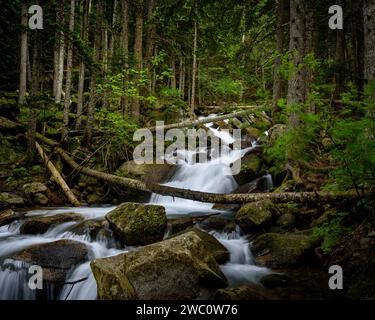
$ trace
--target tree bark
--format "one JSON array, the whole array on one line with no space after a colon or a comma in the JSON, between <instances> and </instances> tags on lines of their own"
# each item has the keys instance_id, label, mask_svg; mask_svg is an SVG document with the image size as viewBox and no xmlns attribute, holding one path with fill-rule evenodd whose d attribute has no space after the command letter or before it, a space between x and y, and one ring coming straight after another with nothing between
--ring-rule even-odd
<instances>
[{"instance_id":1,"label":"tree bark","mask_svg":"<svg viewBox=\"0 0 375 320\"><path fill-rule=\"evenodd\" d=\"M55 103L58 104L61 102L62 91L63 81L64 72L65 40L65 35L63 30L64 26L65 18L65 14L64 10L65 0L60 0L59 15L59 26L60 30L59 35L59 52L58 71L56 87Z\"/></svg>"},{"instance_id":2,"label":"tree bark","mask_svg":"<svg viewBox=\"0 0 375 320\"><path fill-rule=\"evenodd\" d=\"M171 59L171 68L172 72L171 79L171 89L176 89L177 86L176 81L176 66L175 59L173 56Z\"/></svg>"},{"instance_id":3,"label":"tree bark","mask_svg":"<svg viewBox=\"0 0 375 320\"><path fill-rule=\"evenodd\" d=\"M39 39L37 38L34 43L33 48L32 70L31 93L29 108L28 126L27 139L27 151L29 163L33 162L35 154L35 141L36 135L37 113L38 102L37 100L39 91L40 77L40 56Z\"/></svg>"},{"instance_id":4,"label":"tree bark","mask_svg":"<svg viewBox=\"0 0 375 320\"><path fill-rule=\"evenodd\" d=\"M195 113L195 109L196 91L196 84L197 64L197 52L198 24L196 20L194 23L194 30L193 51L193 56L192 75L191 92L190 109L191 117L193 118Z\"/></svg>"},{"instance_id":5,"label":"tree bark","mask_svg":"<svg viewBox=\"0 0 375 320\"><path fill-rule=\"evenodd\" d=\"M365 46L365 77L368 82L372 82L375 78L375 0L364 0L364 24Z\"/></svg>"},{"instance_id":6,"label":"tree bark","mask_svg":"<svg viewBox=\"0 0 375 320\"><path fill-rule=\"evenodd\" d=\"M69 35L70 39L68 43L67 62L66 80L65 93L63 125L62 141L66 138L68 134L69 116L69 112L71 101L71 86L72 78L73 56L73 34L74 30L75 10L75 0L71 0L70 3L69 29Z\"/></svg>"},{"instance_id":7,"label":"tree bark","mask_svg":"<svg viewBox=\"0 0 375 320\"><path fill-rule=\"evenodd\" d=\"M161 127L152 127L148 129L151 131L156 131L156 129L160 128L164 128L164 130L167 130L177 128L184 128L197 126L212 122L214 123L220 121L247 115L256 111L260 111L264 108L263 107L253 106L246 106L247 110L242 111L210 118L206 118L201 120L197 120L185 121L178 123L173 124L165 125Z\"/></svg>"},{"instance_id":8,"label":"tree bark","mask_svg":"<svg viewBox=\"0 0 375 320\"><path fill-rule=\"evenodd\" d=\"M143 66L143 0L138 0L136 6L136 20L135 33L134 52L136 63L136 68L137 72L142 72ZM132 105L132 115L138 119L140 115L140 101L139 97L141 93L139 86L140 74L135 76L135 84L137 89L136 92L136 97L133 98Z\"/></svg>"},{"instance_id":9,"label":"tree bark","mask_svg":"<svg viewBox=\"0 0 375 320\"><path fill-rule=\"evenodd\" d=\"M145 55L145 61L149 70L150 73L151 71L151 60L153 56L154 48L155 26L155 24L153 20L154 19L155 9L155 0L148 0L147 24L146 36Z\"/></svg>"},{"instance_id":10,"label":"tree bark","mask_svg":"<svg viewBox=\"0 0 375 320\"><path fill-rule=\"evenodd\" d=\"M92 142L93 127L94 125L95 107L97 102L96 90L97 76L97 71L95 66L91 68L90 85L90 93L87 112L87 117L85 137L86 145L90 146ZM100 28L100 20L99 16L101 11L100 5L101 4L97 3L96 8L96 13L97 17L96 21L94 41L94 59L97 63L99 61L100 53L100 35L101 37Z\"/></svg>"},{"instance_id":11,"label":"tree bark","mask_svg":"<svg viewBox=\"0 0 375 320\"><path fill-rule=\"evenodd\" d=\"M57 143L38 134L38 139L55 148L55 150L72 169L84 175L92 177L107 183L133 189L160 194L161 195L170 196L210 203L241 204L265 200L269 200L275 203L284 203L293 202L298 203L337 202L347 201L359 199L356 191L338 192L314 192L268 193L238 194L216 194L177 188L153 183L147 183L138 180L117 176L110 174L83 167L76 163L64 150L57 146ZM374 193L366 193L362 196L372 196Z\"/></svg>"},{"instance_id":12,"label":"tree bark","mask_svg":"<svg viewBox=\"0 0 375 320\"><path fill-rule=\"evenodd\" d=\"M341 95L345 90L345 66L346 68L345 55L345 29L336 29L335 32L336 39L335 46L335 56L336 64L335 77L334 75L335 81L335 99L340 99ZM338 5L343 6L343 0L338 0L337 3Z\"/></svg>"},{"instance_id":13,"label":"tree bark","mask_svg":"<svg viewBox=\"0 0 375 320\"><path fill-rule=\"evenodd\" d=\"M42 148L38 143L39 142L35 142L36 148L41 158L43 159L44 163L51 173L55 180L59 185L65 194L70 203L75 207L80 207L80 203L72 192L69 187L66 183L61 175L53 164L48 157L44 152Z\"/></svg>"},{"instance_id":14,"label":"tree bark","mask_svg":"<svg viewBox=\"0 0 375 320\"><path fill-rule=\"evenodd\" d=\"M22 105L26 103L26 96L27 74L27 54L28 50L27 48L28 44L27 29L27 5L23 0L21 7L21 34L20 57L20 71L19 88L19 92L18 103Z\"/></svg>"},{"instance_id":15,"label":"tree bark","mask_svg":"<svg viewBox=\"0 0 375 320\"><path fill-rule=\"evenodd\" d=\"M277 114L280 110L277 104L278 100L282 98L283 94L283 79L280 73L281 61L281 56L284 52L284 31L283 27L284 21L284 14L285 0L278 0L277 19L276 43L277 56L278 55L275 59L274 73L273 90L273 98L272 103L273 111L273 115Z\"/></svg>"},{"instance_id":16,"label":"tree bark","mask_svg":"<svg viewBox=\"0 0 375 320\"><path fill-rule=\"evenodd\" d=\"M305 52L305 1L301 0L290 0L290 37L289 50L292 55L292 61L294 69L290 75L288 83L288 104L293 105L301 104L305 102L305 94L306 90L305 85L303 68L301 68ZM292 128L298 127L299 123L299 120L296 112L292 112L289 119L289 123Z\"/></svg>"},{"instance_id":17,"label":"tree bark","mask_svg":"<svg viewBox=\"0 0 375 320\"><path fill-rule=\"evenodd\" d=\"M126 83L128 79L126 72L127 72L129 65L128 66L129 52L129 4L128 0L122 0L122 21L121 38L120 45L122 50L123 56L123 67L125 71L124 80L124 87L126 87ZM123 115L130 113L129 106L129 100L127 95L121 96L121 107Z\"/></svg>"},{"instance_id":18,"label":"tree bark","mask_svg":"<svg viewBox=\"0 0 375 320\"><path fill-rule=\"evenodd\" d=\"M184 97L184 76L185 78L184 71L184 64L182 56L180 59L179 74L179 87L180 95L183 99Z\"/></svg>"},{"instance_id":19,"label":"tree bark","mask_svg":"<svg viewBox=\"0 0 375 320\"><path fill-rule=\"evenodd\" d=\"M114 56L114 47L115 39L117 38L118 34L118 21L117 23L118 17L118 0L114 0L113 2L112 21L112 27L111 34L109 42L108 56L109 60L113 60Z\"/></svg>"}]
</instances>

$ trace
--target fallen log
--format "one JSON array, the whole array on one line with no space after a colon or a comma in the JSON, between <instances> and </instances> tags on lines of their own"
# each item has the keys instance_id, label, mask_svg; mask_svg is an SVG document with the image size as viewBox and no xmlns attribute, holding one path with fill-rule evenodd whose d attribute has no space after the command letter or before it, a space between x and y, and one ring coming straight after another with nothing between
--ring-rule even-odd
<instances>
[{"instance_id":1,"label":"fallen log","mask_svg":"<svg viewBox=\"0 0 375 320\"><path fill-rule=\"evenodd\" d=\"M162 129L167 130L177 128L184 128L197 126L213 122L215 123L216 122L234 118L243 116L257 111L261 111L264 110L264 106L248 106L246 110L218 116L209 118L206 118L198 120L190 120L172 124L161 126L157 126L149 128L152 132L156 131L158 129Z\"/></svg>"},{"instance_id":2,"label":"fallen log","mask_svg":"<svg viewBox=\"0 0 375 320\"><path fill-rule=\"evenodd\" d=\"M72 169L84 175L92 177L110 184L163 195L193 200L202 202L228 204L241 204L265 200L269 200L275 203L289 203L287 202L304 203L331 202L349 200L359 200L358 194L354 191L338 192L297 192L275 193L230 194L219 194L196 191L185 189L181 189L154 183L147 183L137 180L118 176L82 167L71 158L64 150L57 146L57 143L37 133L37 138L50 146L55 148L55 150ZM360 196L373 196L373 193L367 193Z\"/></svg>"},{"instance_id":3,"label":"fallen log","mask_svg":"<svg viewBox=\"0 0 375 320\"><path fill-rule=\"evenodd\" d=\"M75 196L66 183L61 175L45 153L41 146L40 146L38 142L35 143L37 151L43 160L46 166L49 170L57 183L58 183L68 199L72 205L76 207L80 207L80 203Z\"/></svg>"}]
</instances>

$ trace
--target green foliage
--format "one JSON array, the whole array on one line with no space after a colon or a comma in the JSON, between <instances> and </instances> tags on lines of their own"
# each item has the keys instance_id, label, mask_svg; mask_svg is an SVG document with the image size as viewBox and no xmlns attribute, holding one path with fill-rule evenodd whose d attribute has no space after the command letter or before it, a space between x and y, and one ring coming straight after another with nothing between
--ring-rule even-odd
<instances>
[{"instance_id":1,"label":"green foliage","mask_svg":"<svg viewBox=\"0 0 375 320\"><path fill-rule=\"evenodd\" d=\"M137 122L130 117L124 117L118 112L114 112L107 109L102 109L97 113L97 118L100 122L99 126L100 130L104 132L106 136L111 137L111 141L114 142L132 147L134 143L133 140L133 134L138 128Z\"/></svg>"},{"instance_id":2,"label":"green foliage","mask_svg":"<svg viewBox=\"0 0 375 320\"><path fill-rule=\"evenodd\" d=\"M179 113L182 111L186 111L186 104L181 97L181 94L179 90L166 87L165 87L160 90L159 96L160 94L159 103L161 105L161 109L160 111L167 113L165 114L174 113Z\"/></svg>"},{"instance_id":3,"label":"green foliage","mask_svg":"<svg viewBox=\"0 0 375 320\"><path fill-rule=\"evenodd\" d=\"M319 138L319 133L322 128L321 118L318 114L314 114L305 112L307 105L292 105L286 106L280 103L279 106L285 109L281 112L285 114L282 118L286 119L288 114L295 113L299 120L299 126L294 128L289 127L285 133L277 137L272 146L266 149L266 154L268 161L274 164L274 167L271 169L274 173L283 169L287 161L290 160L297 162L302 162L311 160L314 156L313 152L315 148L315 144Z\"/></svg>"},{"instance_id":4,"label":"green foliage","mask_svg":"<svg viewBox=\"0 0 375 320\"><path fill-rule=\"evenodd\" d=\"M348 213L338 213L335 218L319 226L313 227L312 235L313 239L322 239L321 249L324 254L328 254L331 250L334 245L345 235L346 235L353 230L349 227L345 227L342 222L347 215L348 217Z\"/></svg>"}]
</instances>

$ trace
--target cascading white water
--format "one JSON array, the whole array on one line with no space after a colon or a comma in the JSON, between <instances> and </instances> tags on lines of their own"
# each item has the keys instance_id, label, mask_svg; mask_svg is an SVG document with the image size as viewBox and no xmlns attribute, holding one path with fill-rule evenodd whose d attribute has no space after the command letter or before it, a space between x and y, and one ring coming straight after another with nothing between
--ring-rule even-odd
<instances>
[{"instance_id":1,"label":"cascading white water","mask_svg":"<svg viewBox=\"0 0 375 320\"><path fill-rule=\"evenodd\" d=\"M97 258L113 256L127 251L131 248L118 249L113 238L99 238L93 239L88 235L78 235L68 231L79 222L70 222L57 225L41 235L22 235L19 230L22 222L14 222L9 225L0 228L0 300L13 299L36 299L36 292L28 288L28 272L26 264L18 261L13 261L7 258L33 245L43 244L62 239L70 239L86 244L89 253L88 261L75 267L67 274L66 282L73 282L87 278L85 281L73 285L67 284L59 291L58 299L90 300L97 298L96 283L90 268L90 261ZM213 128L213 124L206 124L207 128L220 138L223 145L220 153L210 150L198 148L194 150L178 150L180 160L178 170L166 185L186 189L215 193L227 193L232 191L238 186L231 174L231 164L242 157L257 145L241 150L232 150L230 146L234 141L232 136L227 132ZM212 233L230 252L230 261L221 267L223 272L227 276L230 286L251 282L258 282L262 277L270 272L268 269L255 266L253 261L248 242L238 231L229 234L219 233ZM165 206L168 216L177 215L185 215L197 213L201 215L219 211L212 209L213 204L193 201L184 199L161 196L153 194L149 202ZM27 216L46 216L72 212L80 214L86 219L95 219L102 218L116 207L102 207L100 208L63 208L51 210L35 210L28 212ZM209 154L209 160L205 163L196 163L196 155L203 152ZM272 176L266 176L266 189L272 189ZM52 298L56 295L52 286L48 291L47 297Z\"/></svg>"},{"instance_id":2,"label":"cascading white water","mask_svg":"<svg viewBox=\"0 0 375 320\"><path fill-rule=\"evenodd\" d=\"M194 150L178 150L178 168L175 173L165 185L178 188L213 193L229 193L238 187L231 170L231 164L240 159L254 147L251 147L241 150L232 149L228 146L233 143L234 139L229 132L213 128L213 124L209 123L205 126L214 133L213 134L219 138L222 144L220 150L201 148ZM162 205L166 208L167 213L176 215L181 214L207 213L214 212L212 204L154 194L151 197L150 203ZM197 163L196 158L202 153L209 154L208 161L203 163ZM166 155L164 160L168 161L173 155Z\"/></svg>"},{"instance_id":3,"label":"cascading white water","mask_svg":"<svg viewBox=\"0 0 375 320\"><path fill-rule=\"evenodd\" d=\"M258 284L262 277L270 273L270 270L266 268L254 265L253 257L250 248L249 243L245 237L241 236L237 226L237 229L231 233L225 233L211 232L212 235L225 246L230 253L230 260L226 264L221 266L221 268L228 280L230 288L231 287L237 286L242 284L251 283Z\"/></svg>"}]
</instances>

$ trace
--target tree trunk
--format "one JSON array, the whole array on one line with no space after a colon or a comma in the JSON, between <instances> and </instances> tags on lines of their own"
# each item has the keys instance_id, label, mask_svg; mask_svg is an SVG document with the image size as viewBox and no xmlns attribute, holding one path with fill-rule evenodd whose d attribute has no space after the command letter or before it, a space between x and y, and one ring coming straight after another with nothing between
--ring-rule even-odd
<instances>
[{"instance_id":1,"label":"tree trunk","mask_svg":"<svg viewBox=\"0 0 375 320\"><path fill-rule=\"evenodd\" d=\"M141 72L143 68L143 0L138 1L136 11L136 17L135 36L134 51L136 63L136 68L137 72ZM132 113L135 118L139 118L140 114L140 101L139 97L141 93L139 86L140 75L138 74L135 79L137 90L136 97L133 98L132 109Z\"/></svg>"},{"instance_id":2,"label":"tree trunk","mask_svg":"<svg viewBox=\"0 0 375 320\"><path fill-rule=\"evenodd\" d=\"M123 55L123 67L125 71L126 72L127 72L129 65L128 66L129 52L129 5L128 0L122 0L122 22L121 39L120 43ZM121 107L123 115L123 116L128 113L129 113L129 100L127 95L124 95L121 99ZM126 83L128 79L127 75L125 73L124 80L124 87L126 86L125 82Z\"/></svg>"},{"instance_id":3,"label":"tree trunk","mask_svg":"<svg viewBox=\"0 0 375 320\"><path fill-rule=\"evenodd\" d=\"M351 3L351 8L352 12L351 17L351 24L353 32L352 39L353 60L354 68L354 80L357 86L359 94L358 99L360 100L364 91L364 31L363 4L363 0L359 0Z\"/></svg>"},{"instance_id":4,"label":"tree trunk","mask_svg":"<svg viewBox=\"0 0 375 320\"><path fill-rule=\"evenodd\" d=\"M108 30L106 26L104 26L102 30L102 56L103 72L103 76L105 82L107 78L108 68ZM103 95L103 108L108 108L109 104L108 96L108 92L106 90Z\"/></svg>"},{"instance_id":5,"label":"tree trunk","mask_svg":"<svg viewBox=\"0 0 375 320\"><path fill-rule=\"evenodd\" d=\"M305 51L304 55L310 54L314 53L314 15L315 17L314 10L314 0L306 0L306 7L305 30ZM305 81L305 90L304 97L306 101L310 93L310 88L314 81L313 77L313 73L310 67L306 66L304 69L305 75L304 73ZM309 107L309 112L315 113L315 105L311 104Z\"/></svg>"},{"instance_id":6,"label":"tree trunk","mask_svg":"<svg viewBox=\"0 0 375 320\"><path fill-rule=\"evenodd\" d=\"M145 61L150 72L151 72L151 61L153 56L154 48L155 26L155 24L153 20L154 19L155 7L155 0L148 0L147 25L146 35L145 56Z\"/></svg>"},{"instance_id":7,"label":"tree trunk","mask_svg":"<svg viewBox=\"0 0 375 320\"><path fill-rule=\"evenodd\" d=\"M364 24L365 46L365 77L368 82L371 82L375 80L375 0L364 0Z\"/></svg>"},{"instance_id":8,"label":"tree trunk","mask_svg":"<svg viewBox=\"0 0 375 320\"><path fill-rule=\"evenodd\" d=\"M64 67L65 44L65 35L63 30L64 26L65 18L65 14L64 10L65 0L60 0L59 15L59 26L60 30L59 35L59 52L58 71L56 87L55 103L58 104L61 102L62 90L63 83Z\"/></svg>"},{"instance_id":9,"label":"tree trunk","mask_svg":"<svg viewBox=\"0 0 375 320\"><path fill-rule=\"evenodd\" d=\"M68 134L69 116L69 112L71 101L71 84L72 78L73 56L73 34L74 30L75 8L75 0L71 0L70 3L69 31L70 39L68 43L67 62L66 80L65 93L64 111L63 124L63 128L62 141L66 138Z\"/></svg>"},{"instance_id":10,"label":"tree trunk","mask_svg":"<svg viewBox=\"0 0 375 320\"><path fill-rule=\"evenodd\" d=\"M275 60L274 72L273 91L273 98L272 103L273 115L277 114L280 110L277 104L278 100L283 97L283 79L280 73L281 61L281 56L284 52L284 31L283 27L284 21L284 14L285 0L279 0L277 10L277 20L276 43L276 49L278 55Z\"/></svg>"},{"instance_id":11,"label":"tree trunk","mask_svg":"<svg viewBox=\"0 0 375 320\"><path fill-rule=\"evenodd\" d=\"M177 86L176 81L176 66L175 59L173 56L171 59L171 68L172 72L171 79L171 89L174 89L175 90Z\"/></svg>"},{"instance_id":12,"label":"tree trunk","mask_svg":"<svg viewBox=\"0 0 375 320\"><path fill-rule=\"evenodd\" d=\"M293 105L305 103L305 93L306 91L304 79L304 73L301 67L305 52L305 1L301 0L290 0L290 37L289 50L292 55L292 61L294 69L289 76L288 87L288 104ZM289 123L292 128L298 127L299 123L299 120L296 112L292 112L290 116Z\"/></svg>"},{"instance_id":13,"label":"tree trunk","mask_svg":"<svg viewBox=\"0 0 375 320\"><path fill-rule=\"evenodd\" d=\"M225 120L243 116L247 115L251 113L262 111L264 109L263 107L253 106L245 106L246 110L241 111L228 114L215 117L206 118L201 120L195 120L185 121L178 123L161 126L166 130L177 128L184 128L197 126L213 122L213 123ZM157 127L150 127L152 128L147 128L151 131L156 131Z\"/></svg>"},{"instance_id":14,"label":"tree trunk","mask_svg":"<svg viewBox=\"0 0 375 320\"><path fill-rule=\"evenodd\" d=\"M85 74L86 68L85 64L84 57L82 57L80 63L79 73L78 86L77 107L77 111L76 128L77 130L81 128L82 122L82 118L84 99L84 94ZM86 43L88 39L88 33L89 25L88 20L90 4L90 0L84 0L83 7L83 17L81 35L83 42Z\"/></svg>"},{"instance_id":15,"label":"tree trunk","mask_svg":"<svg viewBox=\"0 0 375 320\"><path fill-rule=\"evenodd\" d=\"M104 182L111 184L143 191L155 193L162 195L176 197L198 201L211 203L240 204L265 200L269 200L275 203L286 203L290 202L301 203L309 203L330 202L339 201L337 202L359 200L358 194L354 191L340 192L301 192L279 193L264 193L242 194L216 194L177 188L153 183L147 183L138 180L117 176L110 174L83 167L76 163L64 150L59 147L57 143L38 134L38 139L51 146L73 170L87 176L89 176ZM374 193L365 193L361 196L371 197Z\"/></svg>"},{"instance_id":16,"label":"tree trunk","mask_svg":"<svg viewBox=\"0 0 375 320\"><path fill-rule=\"evenodd\" d=\"M58 183L65 194L70 203L75 207L80 207L80 203L72 192L69 187L64 180L61 175L45 153L44 152L42 148L38 143L39 142L35 142L36 148L41 158L42 158L44 163L51 173L56 182Z\"/></svg>"},{"instance_id":17,"label":"tree trunk","mask_svg":"<svg viewBox=\"0 0 375 320\"><path fill-rule=\"evenodd\" d=\"M28 20L27 11L27 6L25 2L22 2L21 9L21 34L20 57L20 71L19 88L19 92L18 103L22 105L26 103L26 95L27 75L27 54L28 50L27 48L28 44L27 33L27 24Z\"/></svg>"},{"instance_id":18,"label":"tree trunk","mask_svg":"<svg viewBox=\"0 0 375 320\"><path fill-rule=\"evenodd\" d=\"M184 66L183 59L181 56L180 60L179 73L179 87L180 95L183 99L184 95L184 86L183 88L184 80Z\"/></svg>"},{"instance_id":19,"label":"tree trunk","mask_svg":"<svg viewBox=\"0 0 375 320\"><path fill-rule=\"evenodd\" d=\"M33 48L32 71L31 94L29 108L28 126L27 139L27 151L29 163L33 162L35 154L35 145L37 114L38 102L37 100L39 91L40 75L40 56L39 39L36 39Z\"/></svg>"},{"instance_id":20,"label":"tree trunk","mask_svg":"<svg viewBox=\"0 0 375 320\"><path fill-rule=\"evenodd\" d=\"M194 23L194 31L193 56L192 75L191 92L190 109L191 117L193 118L195 113L195 109L196 91L196 84L197 64L197 52L198 24L196 20Z\"/></svg>"},{"instance_id":21,"label":"tree trunk","mask_svg":"<svg viewBox=\"0 0 375 320\"><path fill-rule=\"evenodd\" d=\"M341 95L345 90L345 66L346 68L345 57L345 29L339 30L341 29L335 29L335 56L336 64L335 77L334 75L335 81L335 99L340 99ZM343 6L343 0L338 0L337 3L338 5Z\"/></svg>"},{"instance_id":22,"label":"tree trunk","mask_svg":"<svg viewBox=\"0 0 375 320\"><path fill-rule=\"evenodd\" d=\"M86 146L90 146L92 142L93 127L94 125L95 107L97 102L96 90L96 86L97 70L93 66L91 70L90 85L90 93L88 105L87 115L87 119L85 136ZM98 62L100 57L100 35L101 37L100 29L101 31L100 24L100 19L98 16L101 11L99 2L96 6L96 12L97 16L96 23L94 41L94 61Z\"/></svg>"},{"instance_id":23,"label":"tree trunk","mask_svg":"<svg viewBox=\"0 0 375 320\"><path fill-rule=\"evenodd\" d=\"M110 61L113 60L114 56L114 44L118 34L118 28L117 24L118 16L118 0L114 0L113 2L112 21L112 27L110 39L109 43L108 56L108 57Z\"/></svg>"}]
</instances>

